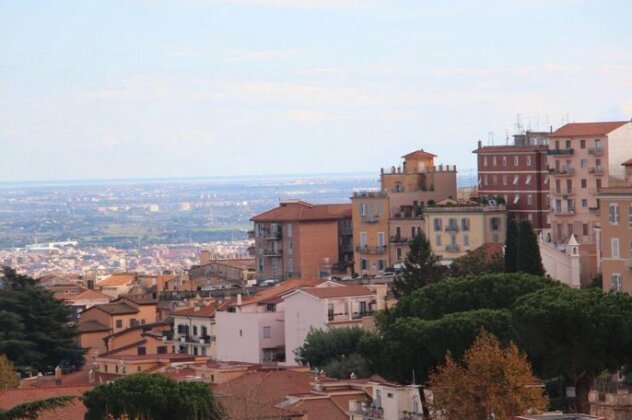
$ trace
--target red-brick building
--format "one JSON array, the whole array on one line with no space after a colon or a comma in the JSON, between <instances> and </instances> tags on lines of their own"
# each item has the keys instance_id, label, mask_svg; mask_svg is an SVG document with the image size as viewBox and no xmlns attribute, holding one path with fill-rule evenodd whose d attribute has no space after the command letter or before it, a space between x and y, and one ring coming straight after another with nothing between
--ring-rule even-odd
<instances>
[{"instance_id":1,"label":"red-brick building","mask_svg":"<svg viewBox=\"0 0 632 420\"><path fill-rule=\"evenodd\" d=\"M514 135L513 144L501 145L483 146L481 141L478 142L478 148L472 152L477 154L478 168L478 188L480 197L493 198L502 198L506 203L509 217L517 219L527 219L531 221L536 229L545 229L551 227L548 218L549 209L547 198L549 191L549 181L547 161L548 140L550 133L546 132L532 132L528 131L524 134Z\"/></svg>"}]
</instances>

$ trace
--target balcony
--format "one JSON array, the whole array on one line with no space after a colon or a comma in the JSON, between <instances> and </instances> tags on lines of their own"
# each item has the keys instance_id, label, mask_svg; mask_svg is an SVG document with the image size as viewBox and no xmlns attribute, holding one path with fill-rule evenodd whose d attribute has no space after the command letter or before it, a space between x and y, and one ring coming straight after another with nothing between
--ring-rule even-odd
<instances>
[{"instance_id":1,"label":"balcony","mask_svg":"<svg viewBox=\"0 0 632 420\"><path fill-rule=\"evenodd\" d=\"M596 167L590 167L588 170L589 173L593 174L598 176L603 175L604 172L603 167L599 166L594 166Z\"/></svg>"},{"instance_id":2,"label":"balcony","mask_svg":"<svg viewBox=\"0 0 632 420\"><path fill-rule=\"evenodd\" d=\"M558 191L552 191L551 194L557 197L562 196L560 197L564 198L575 195L573 190L560 190Z\"/></svg>"},{"instance_id":3,"label":"balcony","mask_svg":"<svg viewBox=\"0 0 632 420\"><path fill-rule=\"evenodd\" d=\"M456 225L446 225L444 229L445 232L458 232L459 230L458 226Z\"/></svg>"},{"instance_id":4,"label":"balcony","mask_svg":"<svg viewBox=\"0 0 632 420\"><path fill-rule=\"evenodd\" d=\"M575 214L575 208L573 207L569 207L571 208L563 209L553 209L553 213L557 216L574 216Z\"/></svg>"},{"instance_id":5,"label":"balcony","mask_svg":"<svg viewBox=\"0 0 632 420\"><path fill-rule=\"evenodd\" d=\"M399 235L393 235L395 236L391 236L389 242L392 243L396 243L403 244L401 243L407 244L409 241L409 239L405 237L403 237Z\"/></svg>"},{"instance_id":6,"label":"balcony","mask_svg":"<svg viewBox=\"0 0 632 420\"><path fill-rule=\"evenodd\" d=\"M268 249L267 250L263 250L263 256L270 257L281 257L282 255L282 250Z\"/></svg>"},{"instance_id":7,"label":"balcony","mask_svg":"<svg viewBox=\"0 0 632 420\"><path fill-rule=\"evenodd\" d=\"M344 226L346 227L341 227L340 232L341 235L344 236L352 236L353 234L352 228L350 227L348 227Z\"/></svg>"},{"instance_id":8,"label":"balcony","mask_svg":"<svg viewBox=\"0 0 632 420\"><path fill-rule=\"evenodd\" d=\"M374 314L374 311L372 311L366 310L368 311L353 312L351 315L351 319L355 320L360 319L364 317L371 316Z\"/></svg>"},{"instance_id":9,"label":"balcony","mask_svg":"<svg viewBox=\"0 0 632 420\"><path fill-rule=\"evenodd\" d=\"M460 248L458 245L454 244L448 244L447 246L446 244L445 250L446 252L453 253L460 252Z\"/></svg>"},{"instance_id":10,"label":"balcony","mask_svg":"<svg viewBox=\"0 0 632 420\"><path fill-rule=\"evenodd\" d=\"M365 246L360 245L356 247L356 251L360 253L369 254L382 254L386 253L387 247L385 246Z\"/></svg>"},{"instance_id":11,"label":"balcony","mask_svg":"<svg viewBox=\"0 0 632 420\"><path fill-rule=\"evenodd\" d=\"M261 235L262 239L267 240L279 240L283 237L280 230L274 231L270 231L264 230Z\"/></svg>"},{"instance_id":12,"label":"balcony","mask_svg":"<svg viewBox=\"0 0 632 420\"><path fill-rule=\"evenodd\" d=\"M559 156L566 155L573 155L574 151L574 149L570 148L565 148L563 149L549 149L547 152L548 155L555 155Z\"/></svg>"},{"instance_id":13,"label":"balcony","mask_svg":"<svg viewBox=\"0 0 632 420\"><path fill-rule=\"evenodd\" d=\"M353 251L353 245L351 244L343 244L345 245L340 245L339 251L343 253L352 253Z\"/></svg>"},{"instance_id":14,"label":"balcony","mask_svg":"<svg viewBox=\"0 0 632 420\"><path fill-rule=\"evenodd\" d=\"M603 154L603 150L600 146L599 148L590 148L588 149L588 153L591 155L598 156L602 156Z\"/></svg>"},{"instance_id":15,"label":"balcony","mask_svg":"<svg viewBox=\"0 0 632 420\"><path fill-rule=\"evenodd\" d=\"M563 167L561 168L549 168L549 172L551 175L560 176L573 176L574 174L574 168L568 167Z\"/></svg>"},{"instance_id":16,"label":"balcony","mask_svg":"<svg viewBox=\"0 0 632 420\"><path fill-rule=\"evenodd\" d=\"M362 223L378 223L380 218L380 216L378 215L363 215L365 216L361 216L361 219Z\"/></svg>"}]
</instances>

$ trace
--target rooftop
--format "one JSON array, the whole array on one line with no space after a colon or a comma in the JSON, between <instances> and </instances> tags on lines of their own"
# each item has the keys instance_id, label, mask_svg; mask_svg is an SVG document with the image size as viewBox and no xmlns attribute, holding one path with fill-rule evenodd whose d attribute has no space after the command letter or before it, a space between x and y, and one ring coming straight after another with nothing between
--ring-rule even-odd
<instances>
[{"instance_id":1,"label":"rooftop","mask_svg":"<svg viewBox=\"0 0 632 420\"><path fill-rule=\"evenodd\" d=\"M426 153L423 149L419 149L405 155L401 158L408 159L425 159L437 157L437 155L427 152Z\"/></svg>"},{"instance_id":2,"label":"rooftop","mask_svg":"<svg viewBox=\"0 0 632 420\"><path fill-rule=\"evenodd\" d=\"M96 332L105 331L109 331L110 329L109 327L102 324L97 321L91 320L88 321L80 322L77 328L78 332L83 333Z\"/></svg>"},{"instance_id":3,"label":"rooftop","mask_svg":"<svg viewBox=\"0 0 632 420\"><path fill-rule=\"evenodd\" d=\"M136 274L125 273L123 274L114 274L110 276L98 283L98 286L105 287L119 287L128 285L136 280Z\"/></svg>"},{"instance_id":4,"label":"rooftop","mask_svg":"<svg viewBox=\"0 0 632 420\"><path fill-rule=\"evenodd\" d=\"M192 317L207 318L214 317L217 308L216 304L212 303L211 304L179 310L174 313L173 316L179 316Z\"/></svg>"},{"instance_id":5,"label":"rooftop","mask_svg":"<svg viewBox=\"0 0 632 420\"><path fill-rule=\"evenodd\" d=\"M132 314L140 312L138 309L125 303L117 302L118 303L113 303L96 305L89 309L98 309L111 315L115 315Z\"/></svg>"},{"instance_id":6,"label":"rooftop","mask_svg":"<svg viewBox=\"0 0 632 420\"><path fill-rule=\"evenodd\" d=\"M570 123L566 124L551 134L551 138L586 136L603 136L630 122L631 121L616 121L614 122L600 122L578 123Z\"/></svg>"},{"instance_id":7,"label":"rooftop","mask_svg":"<svg viewBox=\"0 0 632 420\"><path fill-rule=\"evenodd\" d=\"M0 408L4 410L10 409L17 405L25 403L54 397L67 396L74 396L79 397L86 391L92 388L92 386L56 386L47 388L13 389L0 391ZM51 410L45 410L38 417L39 420L57 420L80 419L84 418L86 408L80 400L73 400L68 406Z\"/></svg>"},{"instance_id":8,"label":"rooftop","mask_svg":"<svg viewBox=\"0 0 632 420\"><path fill-rule=\"evenodd\" d=\"M367 296L375 294L374 292L368 288L364 286L347 286L343 287L322 287L306 288L301 290L304 292L321 299L334 298L350 297L361 296Z\"/></svg>"},{"instance_id":9,"label":"rooftop","mask_svg":"<svg viewBox=\"0 0 632 420\"><path fill-rule=\"evenodd\" d=\"M280 206L254 216L250 220L256 222L294 221L311 221L334 220L351 217L351 204L322 204L316 205L301 201L293 201L291 202L281 202Z\"/></svg>"},{"instance_id":10,"label":"rooftop","mask_svg":"<svg viewBox=\"0 0 632 420\"><path fill-rule=\"evenodd\" d=\"M79 300L102 299L106 299L109 301L112 297L94 290L89 289L83 292L66 298L66 300L70 300L75 301Z\"/></svg>"},{"instance_id":11,"label":"rooftop","mask_svg":"<svg viewBox=\"0 0 632 420\"><path fill-rule=\"evenodd\" d=\"M271 299L289 292L297 288L314 287L324 282L320 279L289 279L291 280L284 281L274 286L264 289L252 297L243 297L241 305L258 303L262 303ZM234 301L229 305L234 306L240 306Z\"/></svg>"}]
</instances>

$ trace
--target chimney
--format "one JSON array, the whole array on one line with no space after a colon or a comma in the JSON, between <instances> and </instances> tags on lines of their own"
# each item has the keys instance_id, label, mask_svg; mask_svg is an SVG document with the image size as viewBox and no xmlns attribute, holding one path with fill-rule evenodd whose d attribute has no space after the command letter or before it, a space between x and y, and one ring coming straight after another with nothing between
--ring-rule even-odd
<instances>
[{"instance_id":1,"label":"chimney","mask_svg":"<svg viewBox=\"0 0 632 420\"><path fill-rule=\"evenodd\" d=\"M481 149L482 147L482 141L480 140L478 140L478 149Z\"/></svg>"}]
</instances>

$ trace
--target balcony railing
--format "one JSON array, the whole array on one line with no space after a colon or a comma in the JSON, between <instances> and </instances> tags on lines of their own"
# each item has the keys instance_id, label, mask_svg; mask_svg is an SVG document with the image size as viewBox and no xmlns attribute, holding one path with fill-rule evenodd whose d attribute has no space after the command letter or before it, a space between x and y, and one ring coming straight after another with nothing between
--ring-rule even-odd
<instances>
[{"instance_id":1,"label":"balcony railing","mask_svg":"<svg viewBox=\"0 0 632 420\"><path fill-rule=\"evenodd\" d=\"M378 215L363 215L365 216L361 216L361 219L362 223L378 223L380 218L380 216Z\"/></svg>"},{"instance_id":2,"label":"balcony railing","mask_svg":"<svg viewBox=\"0 0 632 420\"><path fill-rule=\"evenodd\" d=\"M573 176L575 171L574 172L574 168L568 167L564 167L560 168L549 168L549 172L551 175L566 176Z\"/></svg>"},{"instance_id":3,"label":"balcony railing","mask_svg":"<svg viewBox=\"0 0 632 420\"><path fill-rule=\"evenodd\" d=\"M562 189L564 190L554 191L552 193L553 195L558 196L562 196L562 197L566 196L570 196L574 195L574 191L571 189L572 190L568 190Z\"/></svg>"},{"instance_id":4,"label":"balcony railing","mask_svg":"<svg viewBox=\"0 0 632 420\"><path fill-rule=\"evenodd\" d=\"M562 149L549 149L547 152L548 155L571 155L574 153L574 149L570 148L566 148Z\"/></svg>"},{"instance_id":5,"label":"balcony railing","mask_svg":"<svg viewBox=\"0 0 632 420\"><path fill-rule=\"evenodd\" d=\"M370 254L382 254L386 252L387 248L386 246L363 246L361 245L356 247L356 251L361 253Z\"/></svg>"},{"instance_id":6,"label":"balcony railing","mask_svg":"<svg viewBox=\"0 0 632 420\"><path fill-rule=\"evenodd\" d=\"M445 251L448 252L458 252L460 251L460 247L458 245L454 244L448 244L447 246L446 244Z\"/></svg>"},{"instance_id":7,"label":"balcony railing","mask_svg":"<svg viewBox=\"0 0 632 420\"><path fill-rule=\"evenodd\" d=\"M591 155L598 156L602 156L603 154L603 150L600 146L599 148L590 148L588 149L588 153Z\"/></svg>"},{"instance_id":8,"label":"balcony railing","mask_svg":"<svg viewBox=\"0 0 632 420\"><path fill-rule=\"evenodd\" d=\"M390 237L390 242L393 243L408 243L409 241L409 239L405 237L403 237L399 235L395 235Z\"/></svg>"},{"instance_id":9,"label":"balcony railing","mask_svg":"<svg viewBox=\"0 0 632 420\"><path fill-rule=\"evenodd\" d=\"M444 230L447 232L457 232L459 231L459 227L456 225L448 225L450 224L446 225Z\"/></svg>"},{"instance_id":10,"label":"balcony railing","mask_svg":"<svg viewBox=\"0 0 632 420\"><path fill-rule=\"evenodd\" d=\"M597 175L603 175L603 167L599 166L594 166L596 167L590 167L588 170L589 173Z\"/></svg>"},{"instance_id":11,"label":"balcony railing","mask_svg":"<svg viewBox=\"0 0 632 420\"><path fill-rule=\"evenodd\" d=\"M263 256L270 257L281 257L282 255L282 250L266 249L264 250L263 251Z\"/></svg>"},{"instance_id":12,"label":"balcony railing","mask_svg":"<svg viewBox=\"0 0 632 420\"><path fill-rule=\"evenodd\" d=\"M350 227L342 227L340 230L341 235L348 236L352 235L353 233L352 228Z\"/></svg>"},{"instance_id":13,"label":"balcony railing","mask_svg":"<svg viewBox=\"0 0 632 420\"><path fill-rule=\"evenodd\" d=\"M575 215L575 208L573 207L569 207L571 208L563 209L553 209L554 214L557 216L571 216Z\"/></svg>"},{"instance_id":14,"label":"balcony railing","mask_svg":"<svg viewBox=\"0 0 632 420\"><path fill-rule=\"evenodd\" d=\"M280 230L276 231L265 231L265 229L262 233L262 238L266 240L279 240L282 238L282 234Z\"/></svg>"},{"instance_id":15,"label":"balcony railing","mask_svg":"<svg viewBox=\"0 0 632 420\"><path fill-rule=\"evenodd\" d=\"M372 311L366 310L368 311L353 312L352 315L352 319L357 320L355 319L360 319L364 317L371 316L374 314L374 311Z\"/></svg>"}]
</instances>

